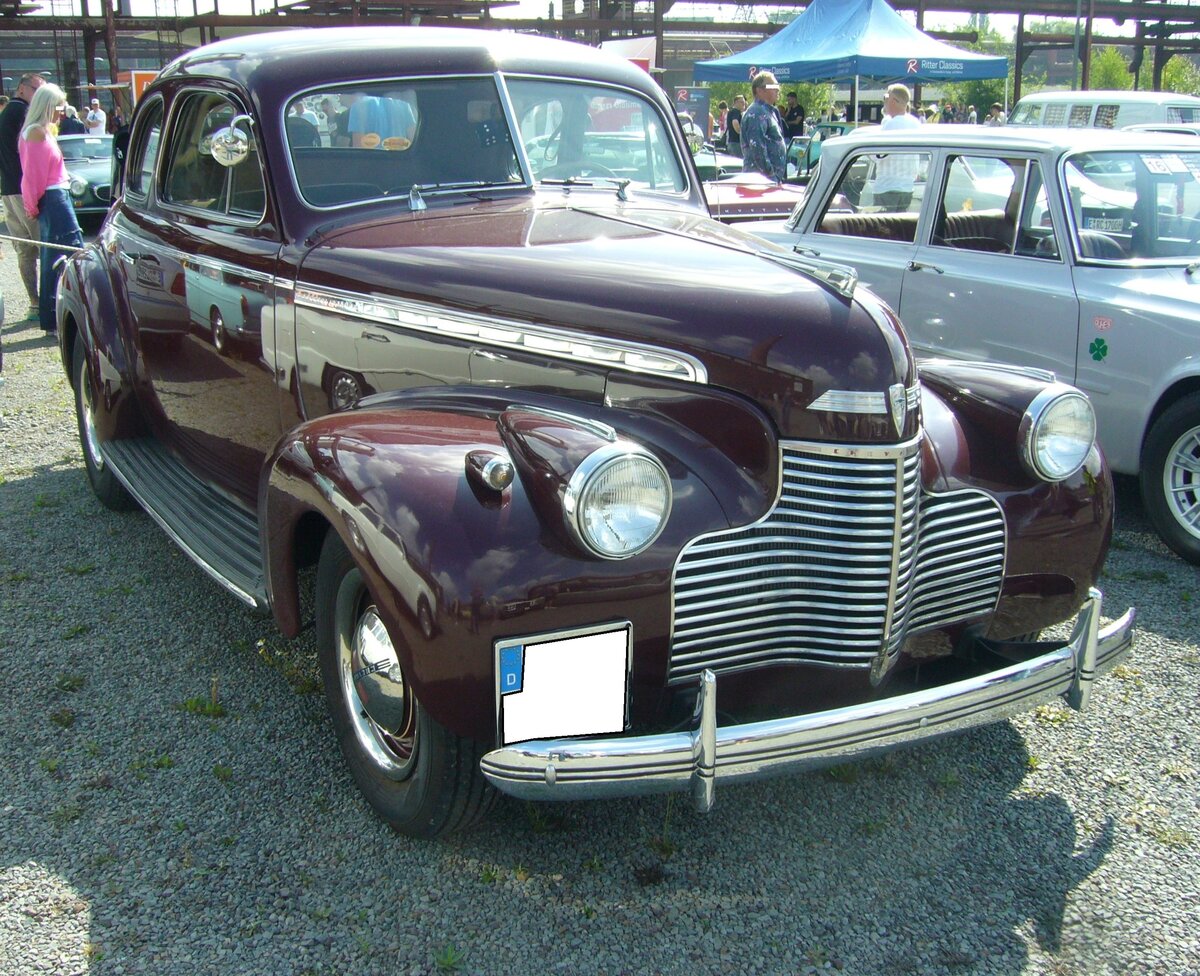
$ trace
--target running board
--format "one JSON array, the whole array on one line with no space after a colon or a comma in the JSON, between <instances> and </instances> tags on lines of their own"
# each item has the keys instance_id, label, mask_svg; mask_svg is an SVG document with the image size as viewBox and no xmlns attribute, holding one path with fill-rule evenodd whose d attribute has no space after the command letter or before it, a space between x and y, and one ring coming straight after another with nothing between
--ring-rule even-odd
<instances>
[{"instance_id":1,"label":"running board","mask_svg":"<svg viewBox=\"0 0 1200 976\"><path fill-rule=\"evenodd\" d=\"M105 461L120 481L143 508L200 567L232 594L256 610L266 611L268 606L258 522L254 516L196 478L155 439L144 438L103 442L100 446Z\"/></svg>"}]
</instances>

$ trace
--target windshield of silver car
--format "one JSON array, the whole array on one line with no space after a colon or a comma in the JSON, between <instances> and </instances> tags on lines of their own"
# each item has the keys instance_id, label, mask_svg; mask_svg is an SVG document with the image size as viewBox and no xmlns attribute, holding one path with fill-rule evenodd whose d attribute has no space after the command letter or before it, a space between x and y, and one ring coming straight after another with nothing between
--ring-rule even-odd
<instances>
[{"instance_id":1,"label":"windshield of silver car","mask_svg":"<svg viewBox=\"0 0 1200 976\"><path fill-rule=\"evenodd\" d=\"M1189 263L1200 257L1200 152L1112 151L1076 154L1066 161L1067 205L1074 227L1080 261L1121 261L1139 259Z\"/></svg>"},{"instance_id":2,"label":"windshield of silver car","mask_svg":"<svg viewBox=\"0 0 1200 976\"><path fill-rule=\"evenodd\" d=\"M284 121L293 167L302 197L316 207L331 207L390 197L408 197L415 187L422 200L439 192L471 191L525 184L522 154L533 182L629 187L680 192L687 186L675 149L656 107L635 93L582 83L513 77L505 81L519 135L515 140L494 76L429 78L346 85L307 93L289 102Z\"/></svg>"}]
</instances>

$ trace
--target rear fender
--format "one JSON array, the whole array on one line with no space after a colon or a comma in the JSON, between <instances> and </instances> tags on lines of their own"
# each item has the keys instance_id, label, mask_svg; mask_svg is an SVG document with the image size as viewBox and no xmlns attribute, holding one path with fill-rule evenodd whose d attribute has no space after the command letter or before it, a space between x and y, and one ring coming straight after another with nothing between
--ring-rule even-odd
<instances>
[{"instance_id":1,"label":"rear fender","mask_svg":"<svg viewBox=\"0 0 1200 976\"><path fill-rule=\"evenodd\" d=\"M648 714L661 707L668 652L671 573L679 550L697 531L727 527L730 523L711 492L680 459L649 443L671 476L676 505L664 531L648 550L628 559L609 561L590 555L560 532L561 516L550 493L541 496L535 480L550 471L567 472L583 451L593 420L584 416L570 438L560 415L548 424L562 432L563 455L553 458L545 434L519 408L497 411L482 403L412 409L374 397L359 408L314 420L291 432L272 454L259 494L268 582L276 617L286 634L301 628L296 570L299 552L314 513L338 533L356 561L391 636L407 679L433 718L457 734L489 742L495 733L494 643L498 638L546 633L609 622L631 621L635 645L632 690L635 707ZM511 461L519 475L504 490L489 489L468 473L468 457L483 452ZM538 464L520 462L513 454L536 441ZM524 424L504 423L518 410ZM421 601L429 611L423 627Z\"/></svg>"}]
</instances>

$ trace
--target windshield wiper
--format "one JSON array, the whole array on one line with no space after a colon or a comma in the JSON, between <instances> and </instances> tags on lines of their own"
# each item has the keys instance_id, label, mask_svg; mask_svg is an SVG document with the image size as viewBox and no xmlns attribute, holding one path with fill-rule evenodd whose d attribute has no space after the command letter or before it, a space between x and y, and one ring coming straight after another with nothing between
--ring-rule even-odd
<instances>
[{"instance_id":1,"label":"windshield wiper","mask_svg":"<svg viewBox=\"0 0 1200 976\"><path fill-rule=\"evenodd\" d=\"M564 179L542 179L538 182L542 184L567 187L580 186L593 186L606 183L615 186L618 199L626 202L629 198L627 189L632 182L630 178L610 177L588 177L588 178L572 176Z\"/></svg>"},{"instance_id":2,"label":"windshield wiper","mask_svg":"<svg viewBox=\"0 0 1200 976\"><path fill-rule=\"evenodd\" d=\"M480 180L425 184L413 184L409 191L409 202L411 210L418 211L427 209L423 197L473 190L477 191L482 189L499 190L519 188L520 184L508 183L497 183ZM483 199L477 194L470 194L478 199Z\"/></svg>"}]
</instances>

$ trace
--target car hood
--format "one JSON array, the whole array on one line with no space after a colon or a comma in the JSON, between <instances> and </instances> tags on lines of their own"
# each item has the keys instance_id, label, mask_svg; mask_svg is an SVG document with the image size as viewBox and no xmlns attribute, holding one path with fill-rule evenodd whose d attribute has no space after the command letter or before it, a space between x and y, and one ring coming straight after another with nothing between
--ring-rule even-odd
<instances>
[{"instance_id":1,"label":"car hood","mask_svg":"<svg viewBox=\"0 0 1200 976\"><path fill-rule=\"evenodd\" d=\"M852 301L809 274L787 264L794 258L783 250L691 211L620 205L593 192L568 203L488 203L401 216L332 231L312 245L299 271L299 285L428 303L494 319L547 326L563 333L641 343L686 354L703 364L710 384L749 393L769 412L784 435L846 440L845 419L824 416L820 425L806 408L828 391L886 393L892 386L916 384L912 358L895 316L864 289ZM885 416L864 424L856 417L851 439L894 440L897 433Z\"/></svg>"}]
</instances>

